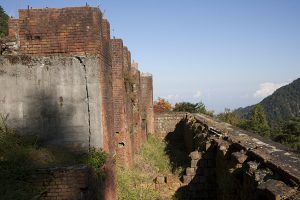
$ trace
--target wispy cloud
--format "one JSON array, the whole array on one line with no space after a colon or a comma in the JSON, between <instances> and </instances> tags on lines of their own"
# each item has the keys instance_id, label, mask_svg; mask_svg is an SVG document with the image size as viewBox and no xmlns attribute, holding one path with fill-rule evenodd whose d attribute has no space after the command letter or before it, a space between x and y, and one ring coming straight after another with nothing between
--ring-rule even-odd
<instances>
[{"instance_id":1,"label":"wispy cloud","mask_svg":"<svg viewBox=\"0 0 300 200\"><path fill-rule=\"evenodd\" d=\"M202 96L202 92L201 91L197 91L194 95L193 97L196 98L200 98Z\"/></svg>"},{"instance_id":2,"label":"wispy cloud","mask_svg":"<svg viewBox=\"0 0 300 200\"><path fill-rule=\"evenodd\" d=\"M254 97L265 97L271 95L274 91L283 86L288 84L290 82L278 83L267 82L260 84L259 89L254 93Z\"/></svg>"}]
</instances>

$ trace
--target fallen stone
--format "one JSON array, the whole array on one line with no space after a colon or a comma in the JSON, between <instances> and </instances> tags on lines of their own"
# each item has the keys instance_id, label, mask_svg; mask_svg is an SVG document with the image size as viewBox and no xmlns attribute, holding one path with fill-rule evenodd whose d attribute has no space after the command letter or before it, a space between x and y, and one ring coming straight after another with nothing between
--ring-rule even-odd
<instances>
[{"instance_id":1,"label":"fallen stone","mask_svg":"<svg viewBox=\"0 0 300 200\"><path fill-rule=\"evenodd\" d=\"M237 162L241 164L245 162L247 160L248 156L240 152L235 152L231 154L231 157Z\"/></svg>"}]
</instances>

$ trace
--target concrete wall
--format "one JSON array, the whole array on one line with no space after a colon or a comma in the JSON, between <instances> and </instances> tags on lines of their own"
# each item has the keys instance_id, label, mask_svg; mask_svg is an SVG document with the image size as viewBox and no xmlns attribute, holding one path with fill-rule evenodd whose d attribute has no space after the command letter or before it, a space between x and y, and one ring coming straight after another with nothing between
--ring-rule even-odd
<instances>
[{"instance_id":1,"label":"concrete wall","mask_svg":"<svg viewBox=\"0 0 300 200\"><path fill-rule=\"evenodd\" d=\"M89 146L99 147L103 147L102 112L101 102L102 100L102 94L99 87L100 83L99 60L95 57L91 57L79 59L72 57L42 57L38 58L25 56L7 56L5 57L0 57L0 113L8 116L8 125L18 130L22 134L32 134L37 135L40 141L47 145L61 145L74 148L88 148Z\"/></svg>"}]
</instances>

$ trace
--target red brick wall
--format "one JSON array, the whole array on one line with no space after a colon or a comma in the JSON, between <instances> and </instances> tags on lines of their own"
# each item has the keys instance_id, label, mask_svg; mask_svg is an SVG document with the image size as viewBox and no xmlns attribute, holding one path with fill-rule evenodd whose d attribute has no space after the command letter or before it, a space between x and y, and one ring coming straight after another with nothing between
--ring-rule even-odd
<instances>
[{"instance_id":1,"label":"red brick wall","mask_svg":"<svg viewBox=\"0 0 300 200\"><path fill-rule=\"evenodd\" d=\"M19 28L19 21L18 19L14 19L10 18L8 21L8 34L11 39L16 39L18 38Z\"/></svg>"},{"instance_id":2,"label":"red brick wall","mask_svg":"<svg viewBox=\"0 0 300 200\"><path fill-rule=\"evenodd\" d=\"M111 39L112 47L112 68L113 88L114 118L114 131L117 141L118 145L117 149L117 153L120 160L123 164L128 166L132 166L133 162L132 144L131 143L130 134L127 129L126 110L126 104L127 98L125 85L124 70L124 64L123 43L121 39Z\"/></svg>"},{"instance_id":3,"label":"red brick wall","mask_svg":"<svg viewBox=\"0 0 300 200\"><path fill-rule=\"evenodd\" d=\"M132 108L133 112L133 127L134 133L133 131L132 139L134 142L134 151L137 152L138 152L141 146L142 142L145 137L143 137L141 129L141 120L142 122L141 115L141 99L140 80L140 72L137 68L137 63L133 63L132 66L131 71L131 75L133 82L133 86L132 84L133 91L131 96L132 100L132 104L133 104Z\"/></svg>"},{"instance_id":4,"label":"red brick wall","mask_svg":"<svg viewBox=\"0 0 300 200\"><path fill-rule=\"evenodd\" d=\"M154 122L153 103L153 82L152 75L148 74L142 74L141 77L141 92L142 106L143 120L146 120L146 134L152 133L153 135L154 131Z\"/></svg>"},{"instance_id":5,"label":"red brick wall","mask_svg":"<svg viewBox=\"0 0 300 200\"><path fill-rule=\"evenodd\" d=\"M40 189L45 191L42 196L42 200L52 200L75 199L94 199L95 192L93 188L89 171L86 166L74 166L72 167L57 168L43 169L39 170L32 176L31 180L29 180L36 189ZM97 185L96 187L101 187L101 185Z\"/></svg>"},{"instance_id":6,"label":"red brick wall","mask_svg":"<svg viewBox=\"0 0 300 200\"><path fill-rule=\"evenodd\" d=\"M103 34L102 33L101 42L102 43L101 50L99 55L100 65L100 83L102 100L101 104L102 108L102 115L103 137L103 149L111 154L105 167L106 178L104 188L105 193L104 194L104 199L111 200L116 199L116 191L115 184L116 186L114 175L115 177L115 164L112 157L115 153L116 145L113 129L114 123L114 119L112 114L114 109L113 106L112 81L112 72L111 49L111 45L109 35L110 37L110 28L108 20L103 20L101 25Z\"/></svg>"},{"instance_id":7,"label":"red brick wall","mask_svg":"<svg viewBox=\"0 0 300 200\"><path fill-rule=\"evenodd\" d=\"M93 55L98 54L101 48L101 26L102 14L98 8L88 7L71 7L73 8L52 9L54 8L38 9L25 9L19 10L19 25L20 49L21 53L37 55L70 54L73 55Z\"/></svg>"}]
</instances>

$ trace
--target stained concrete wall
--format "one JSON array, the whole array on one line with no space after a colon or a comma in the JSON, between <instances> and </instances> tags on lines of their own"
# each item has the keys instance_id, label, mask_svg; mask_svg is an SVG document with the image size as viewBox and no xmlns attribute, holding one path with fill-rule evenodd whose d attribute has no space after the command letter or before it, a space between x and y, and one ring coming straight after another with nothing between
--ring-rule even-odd
<instances>
[{"instance_id":1,"label":"stained concrete wall","mask_svg":"<svg viewBox=\"0 0 300 200\"><path fill-rule=\"evenodd\" d=\"M7 122L9 126L18 130L20 134L38 135L39 141L47 145L61 145L74 148L88 148L89 146L102 147L103 145L101 117L102 117L100 82L99 79L100 75L98 58L94 57L77 58L73 57L39 57L39 58L24 56L0 56L0 113L8 116Z\"/></svg>"}]
</instances>

